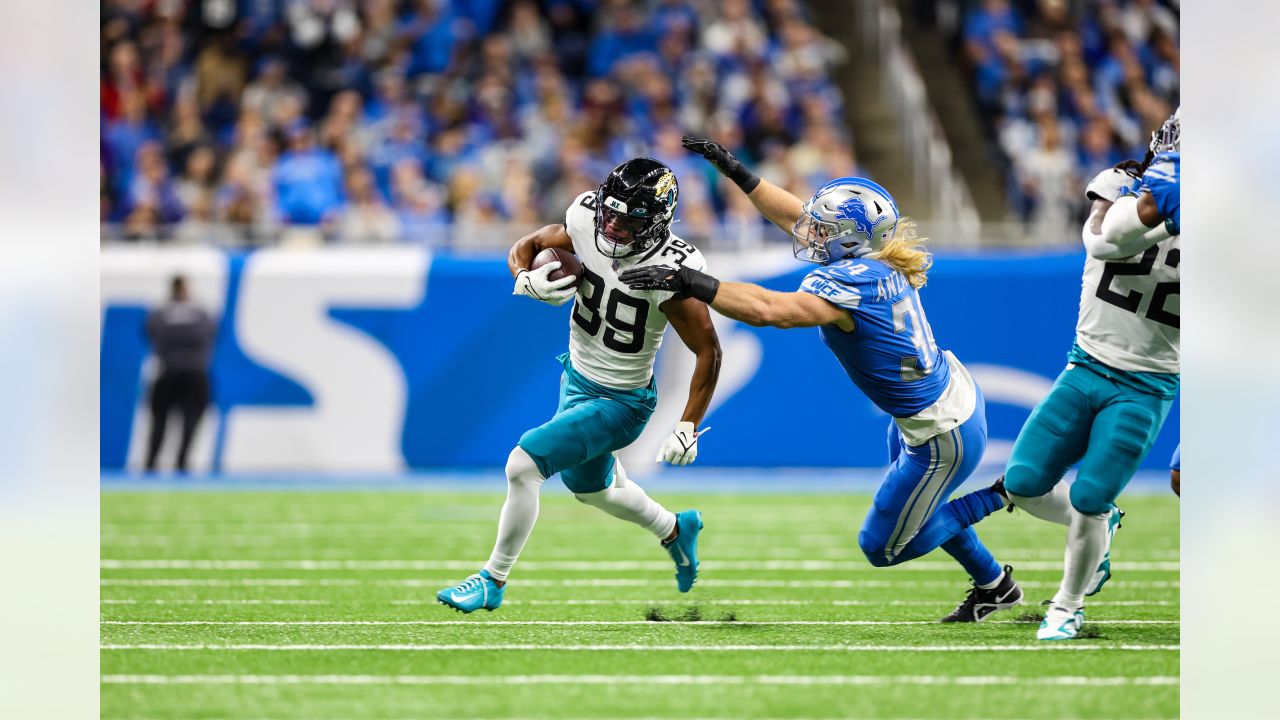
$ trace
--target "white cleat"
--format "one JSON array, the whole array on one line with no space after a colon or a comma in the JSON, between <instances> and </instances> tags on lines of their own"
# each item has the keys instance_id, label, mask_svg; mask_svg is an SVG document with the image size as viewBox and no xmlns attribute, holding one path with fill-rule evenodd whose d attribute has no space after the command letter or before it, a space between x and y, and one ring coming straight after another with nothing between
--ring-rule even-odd
<instances>
[{"instance_id":1,"label":"white cleat","mask_svg":"<svg viewBox=\"0 0 1280 720\"><path fill-rule=\"evenodd\" d=\"M1055 603L1051 603L1039 628L1036 636L1038 640L1057 641L1075 639L1084 622L1084 613L1083 608L1072 610Z\"/></svg>"},{"instance_id":2,"label":"white cleat","mask_svg":"<svg viewBox=\"0 0 1280 720\"><path fill-rule=\"evenodd\" d=\"M1111 550L1117 530L1121 527L1121 520L1126 514L1117 507L1113 507L1108 520L1107 536L1105 550L1103 559L1090 582L1089 588L1086 592L1086 596L1092 596L1100 592L1105 584L1111 577Z\"/></svg>"}]
</instances>

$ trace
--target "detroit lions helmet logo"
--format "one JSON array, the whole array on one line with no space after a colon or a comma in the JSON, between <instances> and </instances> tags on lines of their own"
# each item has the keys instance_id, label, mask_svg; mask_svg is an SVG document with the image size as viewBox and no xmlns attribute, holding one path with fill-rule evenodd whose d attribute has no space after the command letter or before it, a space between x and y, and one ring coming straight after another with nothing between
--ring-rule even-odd
<instances>
[{"instance_id":1,"label":"detroit lions helmet logo","mask_svg":"<svg viewBox=\"0 0 1280 720\"><path fill-rule=\"evenodd\" d=\"M834 220L844 220L853 223L855 231L868 238L872 237L874 223L869 216L868 209L863 199L855 195L844 200L838 207L834 216Z\"/></svg>"}]
</instances>

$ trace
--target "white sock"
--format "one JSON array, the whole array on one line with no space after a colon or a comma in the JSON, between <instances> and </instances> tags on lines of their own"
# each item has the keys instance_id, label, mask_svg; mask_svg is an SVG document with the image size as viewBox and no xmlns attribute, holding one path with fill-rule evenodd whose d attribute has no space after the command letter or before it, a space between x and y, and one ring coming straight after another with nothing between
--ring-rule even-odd
<instances>
[{"instance_id":1,"label":"white sock","mask_svg":"<svg viewBox=\"0 0 1280 720\"><path fill-rule=\"evenodd\" d=\"M1002 570L996 579L987 584L976 585L978 588L986 590L992 589L998 586L1005 576L1005 572Z\"/></svg>"},{"instance_id":2,"label":"white sock","mask_svg":"<svg viewBox=\"0 0 1280 720\"><path fill-rule=\"evenodd\" d=\"M1067 554L1064 563L1064 577L1058 592L1052 601L1073 611L1084 606L1084 596L1105 553L1110 513L1087 515L1073 509L1067 536Z\"/></svg>"},{"instance_id":3,"label":"white sock","mask_svg":"<svg viewBox=\"0 0 1280 720\"><path fill-rule=\"evenodd\" d=\"M484 567L495 580L505 581L529 537L538 517L539 509L540 489L544 480L532 458L518 445L509 456L506 467L508 483L508 494L501 511L496 542L491 555Z\"/></svg>"},{"instance_id":4,"label":"white sock","mask_svg":"<svg viewBox=\"0 0 1280 720\"><path fill-rule=\"evenodd\" d=\"M650 498L641 487L629 480L620 462L615 456L614 482L604 490L593 493L575 494L575 498L584 503L598 508L615 517L641 526L653 533L661 540L669 536L675 527L675 515Z\"/></svg>"},{"instance_id":5,"label":"white sock","mask_svg":"<svg viewBox=\"0 0 1280 720\"><path fill-rule=\"evenodd\" d=\"M1073 509L1070 502L1069 486L1064 482L1059 481L1048 494L1037 497L1025 497L1011 493L1007 494L1011 504L1040 519L1066 526L1070 526Z\"/></svg>"}]
</instances>

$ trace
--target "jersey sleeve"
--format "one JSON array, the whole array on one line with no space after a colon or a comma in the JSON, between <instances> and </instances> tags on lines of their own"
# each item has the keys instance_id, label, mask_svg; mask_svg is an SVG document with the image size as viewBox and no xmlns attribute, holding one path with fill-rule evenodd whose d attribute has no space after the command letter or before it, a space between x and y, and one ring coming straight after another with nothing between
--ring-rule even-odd
<instances>
[{"instance_id":1,"label":"jersey sleeve","mask_svg":"<svg viewBox=\"0 0 1280 720\"><path fill-rule=\"evenodd\" d=\"M1160 214L1166 221L1172 234L1179 234L1180 228L1180 153L1162 153L1155 158L1144 174L1141 181L1141 189L1151 193Z\"/></svg>"},{"instance_id":2,"label":"jersey sleeve","mask_svg":"<svg viewBox=\"0 0 1280 720\"><path fill-rule=\"evenodd\" d=\"M866 266L854 265L845 267L822 266L811 271L802 281L799 291L809 293L820 297L837 306L851 311L857 309L862 302L862 291L859 287L858 277L861 273L858 269Z\"/></svg>"},{"instance_id":3,"label":"jersey sleeve","mask_svg":"<svg viewBox=\"0 0 1280 720\"><path fill-rule=\"evenodd\" d=\"M595 192L587 191L576 197L565 213L564 225L573 242L575 253L581 256L583 252L594 248L595 216L594 206L595 202Z\"/></svg>"},{"instance_id":4,"label":"jersey sleeve","mask_svg":"<svg viewBox=\"0 0 1280 720\"><path fill-rule=\"evenodd\" d=\"M686 267L690 269L707 272L707 265L705 257L696 247L672 235L663 249L665 252L646 264L651 264ZM650 296L654 302L659 305L676 295L671 291L654 290Z\"/></svg>"}]
</instances>

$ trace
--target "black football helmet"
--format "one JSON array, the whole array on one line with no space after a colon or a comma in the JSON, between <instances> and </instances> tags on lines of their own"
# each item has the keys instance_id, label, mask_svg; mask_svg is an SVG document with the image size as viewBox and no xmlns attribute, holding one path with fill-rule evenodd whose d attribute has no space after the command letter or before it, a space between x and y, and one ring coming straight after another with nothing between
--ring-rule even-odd
<instances>
[{"instance_id":1,"label":"black football helmet","mask_svg":"<svg viewBox=\"0 0 1280 720\"><path fill-rule=\"evenodd\" d=\"M647 250L668 237L679 193L678 184L672 170L662 162L649 158L636 158L617 165L597 191L595 223L597 248L605 256L616 259L634 256Z\"/></svg>"}]
</instances>

